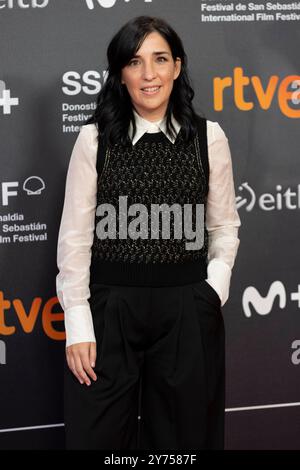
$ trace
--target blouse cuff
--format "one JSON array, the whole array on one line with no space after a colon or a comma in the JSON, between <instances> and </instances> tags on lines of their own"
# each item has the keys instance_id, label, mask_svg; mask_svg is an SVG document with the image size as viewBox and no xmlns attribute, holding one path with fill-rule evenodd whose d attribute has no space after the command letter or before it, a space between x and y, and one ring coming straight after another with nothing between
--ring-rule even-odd
<instances>
[{"instance_id":1,"label":"blouse cuff","mask_svg":"<svg viewBox=\"0 0 300 470\"><path fill-rule=\"evenodd\" d=\"M218 258L214 258L208 263L207 268L207 277L206 281L211 285L220 297L221 301L221 307L225 304L228 299L229 295L230 283L232 272L230 268L227 263Z\"/></svg>"},{"instance_id":2,"label":"blouse cuff","mask_svg":"<svg viewBox=\"0 0 300 470\"><path fill-rule=\"evenodd\" d=\"M66 334L66 348L73 344L84 342L96 342L92 317L91 311L89 306L80 305L78 306L71 307L65 310L64 318Z\"/></svg>"}]
</instances>

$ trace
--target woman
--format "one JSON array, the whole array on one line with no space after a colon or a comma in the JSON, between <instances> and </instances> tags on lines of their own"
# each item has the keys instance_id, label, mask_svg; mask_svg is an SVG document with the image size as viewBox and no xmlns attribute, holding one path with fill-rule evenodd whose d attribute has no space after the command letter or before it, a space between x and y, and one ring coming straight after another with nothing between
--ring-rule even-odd
<instances>
[{"instance_id":1,"label":"woman","mask_svg":"<svg viewBox=\"0 0 300 470\"><path fill-rule=\"evenodd\" d=\"M58 258L57 295L65 313L66 341L65 384L65 418L66 446L70 449L149 449L153 450L204 449L224 449L224 324L221 308L228 299L231 274L239 244L238 229L241 223L236 209L231 157L227 138L220 125L196 114L192 104L194 94L188 77L186 57L181 39L163 19L143 16L133 19L123 26L110 42L107 53L108 67L106 82L99 94L95 114L80 130L71 156L67 177L65 198L58 243ZM199 211L188 213L188 205L203 209L202 245L189 243L199 232ZM158 207L163 207L162 216L172 230L168 230L160 218ZM191 223L182 229L182 219ZM147 217L151 213L151 229ZM175 208L172 219L170 209Z\"/></svg>"}]
</instances>

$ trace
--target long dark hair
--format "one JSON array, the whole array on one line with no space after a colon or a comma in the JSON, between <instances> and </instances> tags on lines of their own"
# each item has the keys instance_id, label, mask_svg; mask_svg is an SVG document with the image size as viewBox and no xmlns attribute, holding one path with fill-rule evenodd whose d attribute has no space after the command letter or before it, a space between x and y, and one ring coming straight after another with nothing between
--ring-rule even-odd
<instances>
[{"instance_id":1,"label":"long dark hair","mask_svg":"<svg viewBox=\"0 0 300 470\"><path fill-rule=\"evenodd\" d=\"M126 87L121 82L121 69L128 64L137 51L148 34L152 32L157 32L168 42L174 61L178 56L181 60L181 70L179 76L174 82L166 112L166 126L169 133L174 136L176 131L172 125L171 118L172 113L182 128L182 136L184 140L192 139L197 131L197 115L192 104L194 94L187 71L187 57L181 40L177 34L165 20L157 17L143 16L138 16L126 23L114 36L110 42L107 51L108 66L105 82L97 97L97 106L92 116L87 120L86 124L96 123L98 130L98 138L104 139L105 144L120 143L124 145L129 144L128 129L131 120L134 135L136 131L135 121L132 109L131 99Z\"/></svg>"}]
</instances>

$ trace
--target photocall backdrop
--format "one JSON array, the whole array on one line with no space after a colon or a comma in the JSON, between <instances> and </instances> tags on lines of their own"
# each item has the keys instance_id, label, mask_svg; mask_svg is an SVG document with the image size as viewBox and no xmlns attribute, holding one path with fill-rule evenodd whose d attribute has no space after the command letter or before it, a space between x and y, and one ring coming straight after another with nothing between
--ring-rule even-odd
<instances>
[{"instance_id":1,"label":"photocall backdrop","mask_svg":"<svg viewBox=\"0 0 300 470\"><path fill-rule=\"evenodd\" d=\"M195 91L194 107L209 119L220 123L228 138L231 150L238 209L242 223L239 235L241 242L232 277L230 297L223 309L226 331L226 449L300 449L300 358L299 219L300 197L299 166L300 68L298 47L300 38L300 2L270 2L171 0L0 0L0 133L1 171L0 188L1 214L0 247L1 253L0 276L0 362L1 384L0 417L0 449L64 449L63 426L63 360L65 339L62 309L57 300L55 288L57 238L63 203L66 173L72 149L80 127L93 112L96 96L104 82L106 66L106 48L113 34L130 18L144 14L164 17L182 37L188 57L188 66Z\"/></svg>"}]
</instances>

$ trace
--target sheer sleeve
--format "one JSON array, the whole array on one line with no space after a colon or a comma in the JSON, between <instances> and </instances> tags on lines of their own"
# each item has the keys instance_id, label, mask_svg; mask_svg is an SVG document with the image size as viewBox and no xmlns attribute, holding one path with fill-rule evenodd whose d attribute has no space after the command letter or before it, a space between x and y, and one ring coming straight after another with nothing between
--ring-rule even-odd
<instances>
[{"instance_id":1,"label":"sheer sleeve","mask_svg":"<svg viewBox=\"0 0 300 470\"><path fill-rule=\"evenodd\" d=\"M91 254L91 246L93 241L94 223L94 217L96 206L97 176L96 166L97 144L97 130L93 123L81 127L74 146L69 163L66 180L64 202L58 238L57 251L57 264L59 272L56 278L56 289L58 299L64 311L66 338L66 347L74 343L96 341L93 326L92 317L88 300L90 296L89 286Z\"/></svg>"},{"instance_id":2,"label":"sheer sleeve","mask_svg":"<svg viewBox=\"0 0 300 470\"><path fill-rule=\"evenodd\" d=\"M221 126L216 122L208 121L208 154L210 170L209 181L209 190L207 203L206 220L206 224L209 235L209 244L207 277L206 281L215 289L221 300L222 307L229 297L230 282L232 271L240 242L238 235L238 230L241 225L241 221L236 206L234 182L231 154L228 140Z\"/></svg>"}]
</instances>

